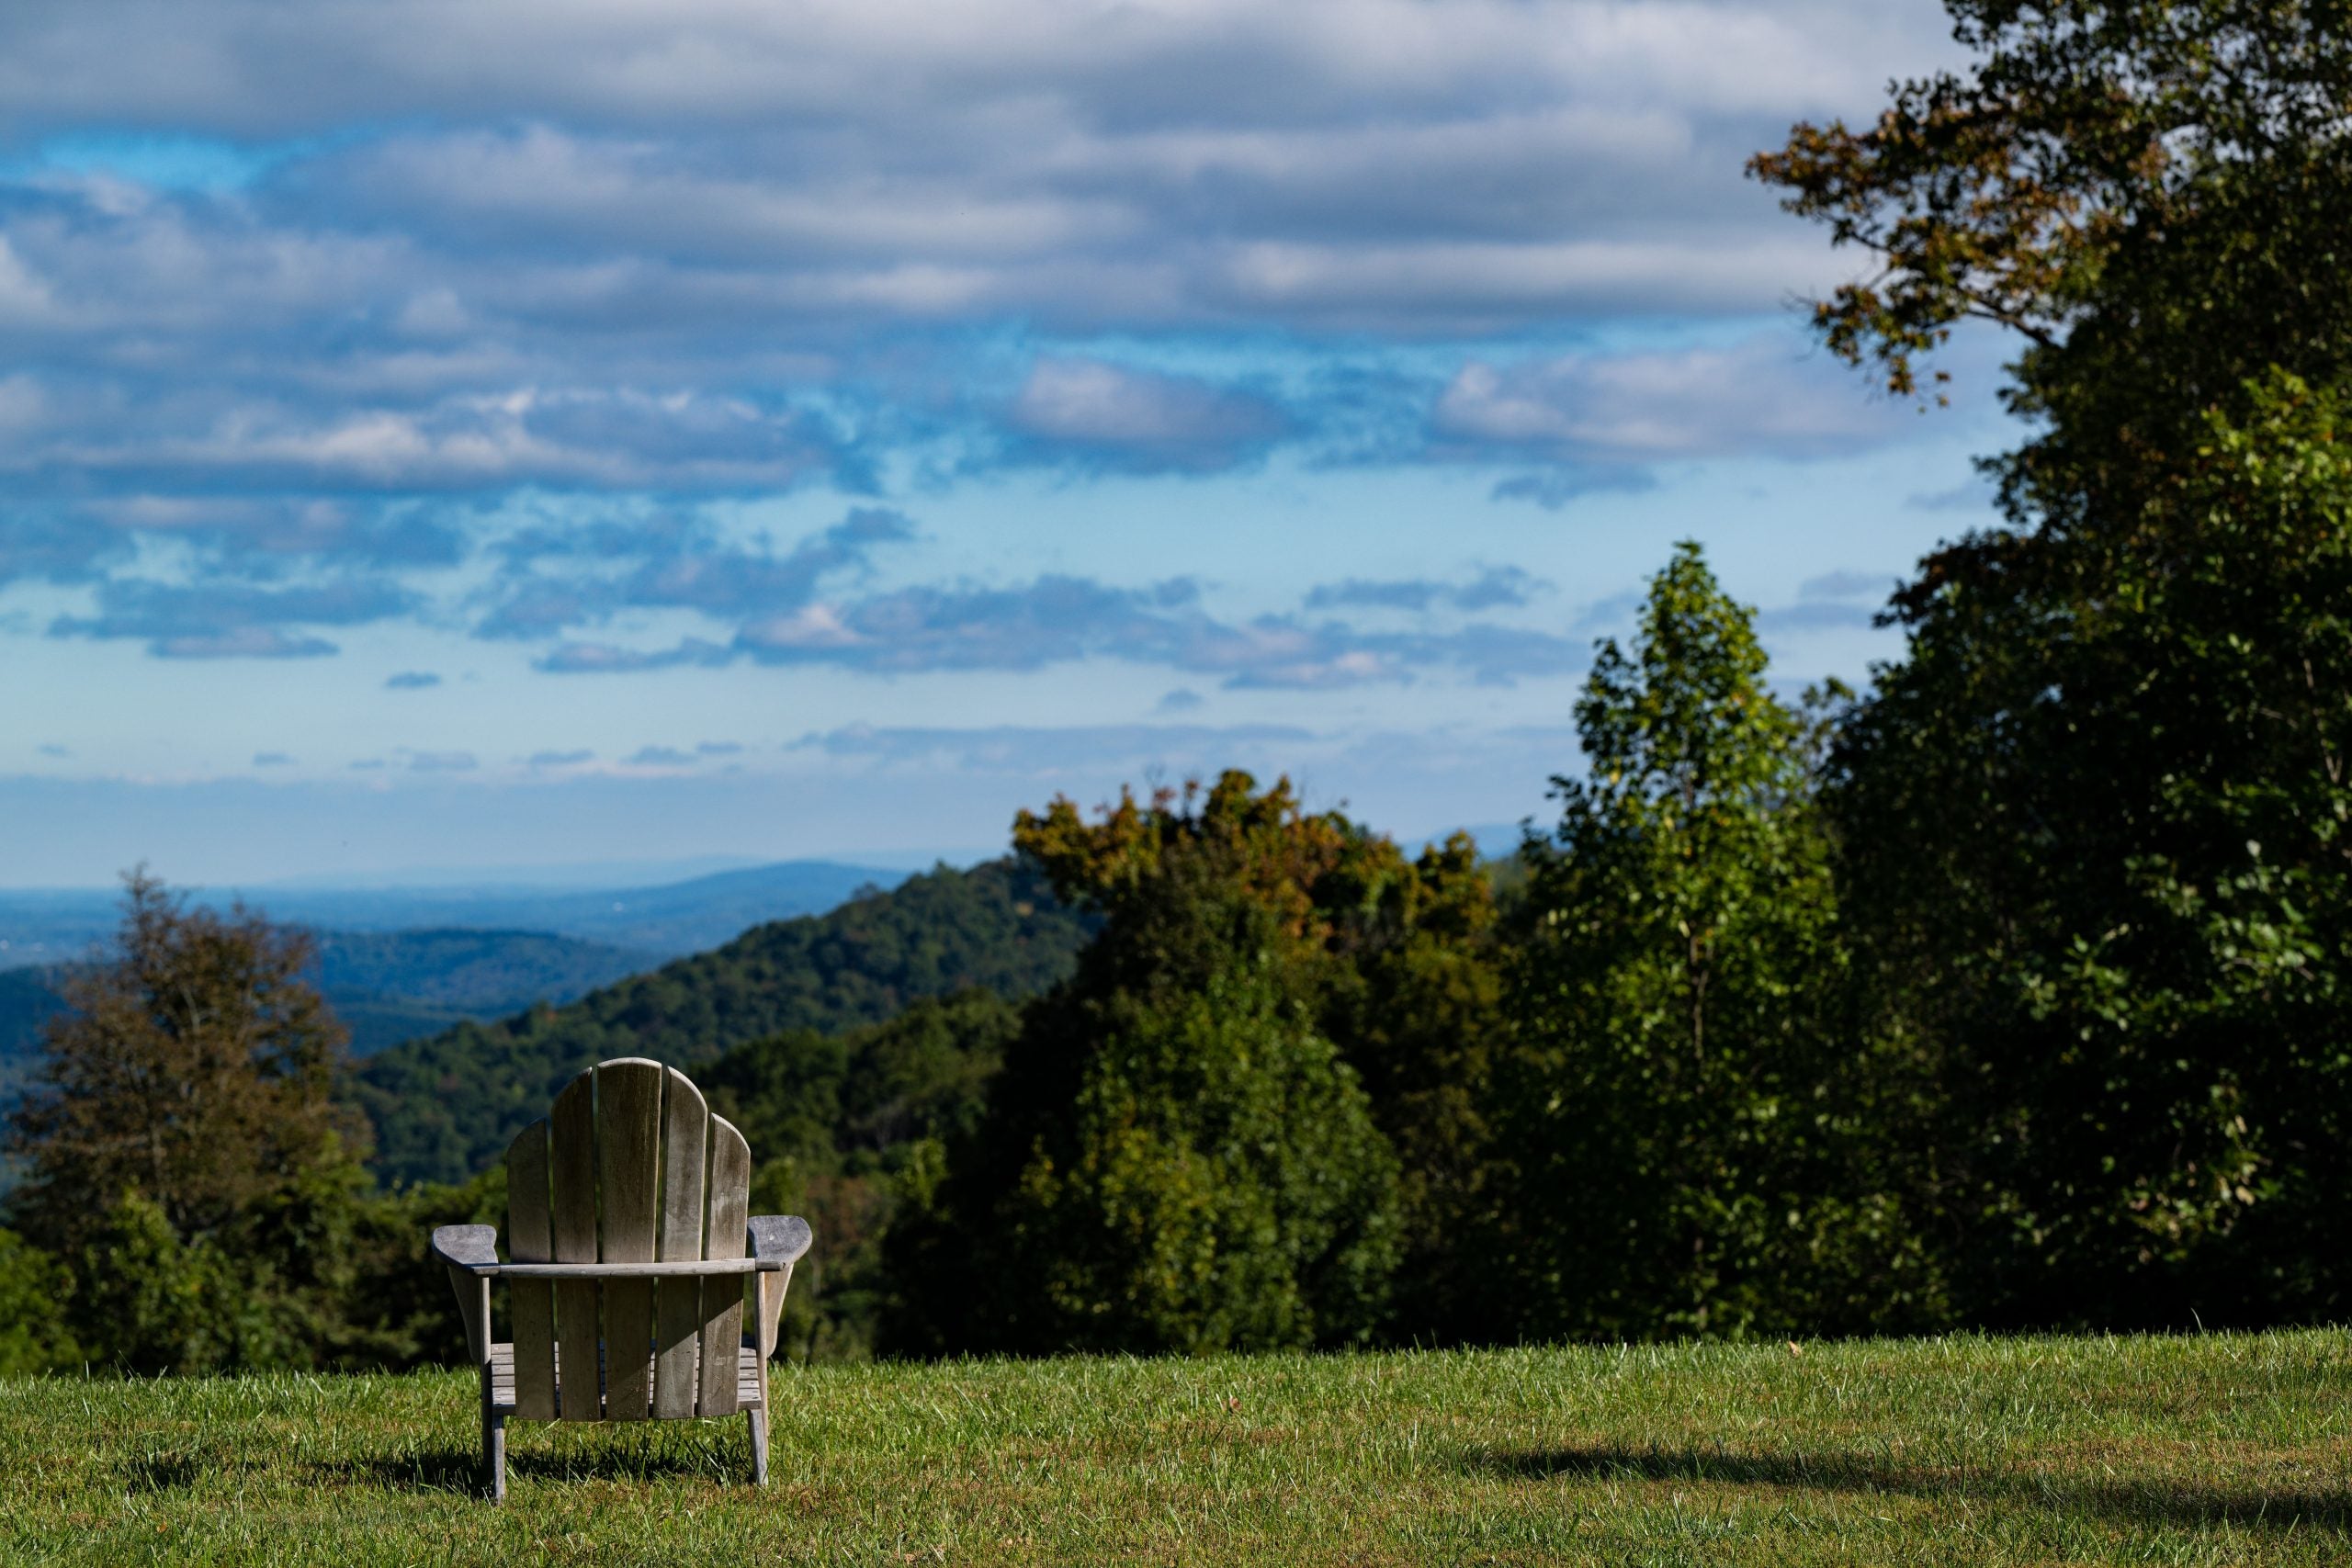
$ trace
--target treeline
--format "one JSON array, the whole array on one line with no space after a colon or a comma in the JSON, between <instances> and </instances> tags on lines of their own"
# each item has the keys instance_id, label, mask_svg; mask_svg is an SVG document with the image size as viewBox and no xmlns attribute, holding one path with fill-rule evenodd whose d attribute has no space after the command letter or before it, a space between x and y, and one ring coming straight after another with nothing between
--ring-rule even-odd
<instances>
[{"instance_id":1,"label":"treeline","mask_svg":"<svg viewBox=\"0 0 2352 1568\"><path fill-rule=\"evenodd\" d=\"M1988 320L2020 334L2007 396L2032 435L1988 465L2007 521L1937 551L1888 608L1906 644L1864 691L1780 694L1752 623L1685 545L1653 580L1634 637L1603 645L1575 713L1584 752L1500 898L1464 840L1419 853L1238 773L1087 815L1064 800L1016 821L1017 867L1084 944L1034 998L975 994L764 1031L699 1070L762 1155L761 1202L810 1213L823 1270L794 1306L804 1353L1189 1351L1305 1345L2280 1323L2345 1315L2352 1118L2352 303L2334 258L2352 225L2352 35L2303 5L2017 6L1953 0L1973 69L1903 87L1869 130L1803 127L1753 171L1880 265L1818 308L1826 344L1906 396L1933 395L1931 354L1962 321ZM109 1291L99 1359L179 1366L447 1353L429 1269L383 1266L395 1230L431 1207L497 1218L496 1179L367 1200L300 998L260 981L285 1043L204 1068L276 1097L191 1145L239 1150L226 1176L100 1106L141 1105L119 1063L183 1052L165 987L52 1037L49 1087L17 1122L22 1242L0 1245L0 1302ZM585 1058L639 1049L707 1004L684 994L637 1015L613 1006L478 1129L436 1135L435 1158L474 1162ZM270 1314L225 1348L146 1333L229 1262ZM420 1066L412 1104L456 1091L494 1050ZM46 1332L36 1311L0 1318L25 1343Z\"/></svg>"}]
</instances>

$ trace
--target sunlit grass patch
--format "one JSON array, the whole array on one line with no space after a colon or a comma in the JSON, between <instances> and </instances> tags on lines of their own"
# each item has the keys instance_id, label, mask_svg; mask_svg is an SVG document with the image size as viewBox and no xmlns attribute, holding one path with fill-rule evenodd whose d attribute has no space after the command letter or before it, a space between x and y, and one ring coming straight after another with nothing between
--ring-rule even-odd
<instances>
[{"instance_id":1,"label":"sunlit grass patch","mask_svg":"<svg viewBox=\"0 0 2352 1568\"><path fill-rule=\"evenodd\" d=\"M0 1551L8 1562L435 1563L498 1561L680 1564L757 1562L1838 1563L1850 1562L2326 1563L2352 1559L2352 1337L2310 1332L2177 1339L1957 1339L1805 1346L1684 1347L1163 1360L1083 1359L778 1370L773 1483L755 1491L741 1422L514 1427L506 1506L477 1500L474 1393L469 1375L130 1381L61 1379L0 1383Z\"/></svg>"}]
</instances>

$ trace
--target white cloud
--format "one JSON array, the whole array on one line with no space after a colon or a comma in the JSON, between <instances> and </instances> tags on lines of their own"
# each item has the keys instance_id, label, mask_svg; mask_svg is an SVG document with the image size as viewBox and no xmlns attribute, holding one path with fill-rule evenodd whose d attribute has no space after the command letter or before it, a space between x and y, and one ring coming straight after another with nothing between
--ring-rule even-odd
<instances>
[{"instance_id":1,"label":"white cloud","mask_svg":"<svg viewBox=\"0 0 2352 1568\"><path fill-rule=\"evenodd\" d=\"M1036 363L1009 411L1010 424L1056 450L1111 457L1137 467L1221 468L1283 434L1289 422L1279 409L1261 397L1220 388L1196 378L1140 371L1091 359L1046 358Z\"/></svg>"},{"instance_id":2,"label":"white cloud","mask_svg":"<svg viewBox=\"0 0 2352 1568\"><path fill-rule=\"evenodd\" d=\"M1570 462L1629 464L1737 455L1829 456L1892 439L1917 420L1916 410L1874 397L1849 370L1821 354L1803 354L1792 338L1770 334L1730 347L1611 355L1580 354L1501 365L1475 361L1460 369L1439 400L1433 421L1436 436L1477 455L1510 452Z\"/></svg>"},{"instance_id":3,"label":"white cloud","mask_svg":"<svg viewBox=\"0 0 2352 1568\"><path fill-rule=\"evenodd\" d=\"M16 0L0 25L0 99L18 126L84 120L174 123L235 137L300 134L356 118L447 118L494 101L528 113L637 124L746 125L864 111L925 121L945 108L1019 118L1041 96L1073 118L1292 118L1371 98L1423 112L1471 101L1512 102L1578 90L1622 101L1676 96L1746 109L1833 105L1876 90L1890 49L1939 50L1946 27L1935 10L1833 0L1785 0L1770 7L1687 0L1456 0L1439 7L1401 0L1174 0L1110 6L1100 0L1000 0L984 6L942 6L908 0L806 0L788 6L732 1L405 0L360 7L229 0L197 7L156 0L90 7L72 0Z\"/></svg>"}]
</instances>

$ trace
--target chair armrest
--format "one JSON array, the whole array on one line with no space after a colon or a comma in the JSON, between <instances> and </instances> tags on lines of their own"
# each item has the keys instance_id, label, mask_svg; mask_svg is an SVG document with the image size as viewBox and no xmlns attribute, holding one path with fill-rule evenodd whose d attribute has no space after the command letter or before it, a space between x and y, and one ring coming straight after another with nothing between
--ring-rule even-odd
<instances>
[{"instance_id":1,"label":"chair armrest","mask_svg":"<svg viewBox=\"0 0 2352 1568\"><path fill-rule=\"evenodd\" d=\"M752 1256L763 1264L780 1266L795 1262L808 1251L812 1239L812 1231L807 1221L799 1216L753 1216L748 1222L750 1245Z\"/></svg>"},{"instance_id":2,"label":"chair armrest","mask_svg":"<svg viewBox=\"0 0 2352 1568\"><path fill-rule=\"evenodd\" d=\"M489 1366L491 1337L489 1275L496 1269L496 1228L484 1224L437 1226L431 1235L430 1253L447 1266L467 1332L469 1354L482 1374L485 1401L489 1398Z\"/></svg>"},{"instance_id":3,"label":"chair armrest","mask_svg":"<svg viewBox=\"0 0 2352 1568\"><path fill-rule=\"evenodd\" d=\"M495 1227L484 1224L438 1226L431 1235L431 1250L434 1256L452 1268L470 1272L494 1270L498 1265Z\"/></svg>"},{"instance_id":4,"label":"chair armrest","mask_svg":"<svg viewBox=\"0 0 2352 1568\"><path fill-rule=\"evenodd\" d=\"M748 1222L750 1248L762 1269L754 1305L754 1337L762 1369L763 1395L766 1361L775 1354L783 1303L790 1282L793 1264L808 1251L813 1236L808 1222L798 1216L752 1216Z\"/></svg>"}]
</instances>

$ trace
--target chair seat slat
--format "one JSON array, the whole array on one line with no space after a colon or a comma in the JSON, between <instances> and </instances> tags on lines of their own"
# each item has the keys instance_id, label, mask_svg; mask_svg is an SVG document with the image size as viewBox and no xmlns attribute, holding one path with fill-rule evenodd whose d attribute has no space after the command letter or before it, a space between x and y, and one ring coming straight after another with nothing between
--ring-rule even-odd
<instances>
[{"instance_id":1,"label":"chair seat slat","mask_svg":"<svg viewBox=\"0 0 2352 1568\"><path fill-rule=\"evenodd\" d=\"M520 1419L535 1419L517 1410L514 1400L514 1347L510 1343L495 1343L492 1348L491 1371L493 1411ZM765 1408L757 1346L747 1344L738 1348L736 1391L738 1409L744 1410ZM601 1345L598 1359L601 1365L603 1359Z\"/></svg>"}]
</instances>

